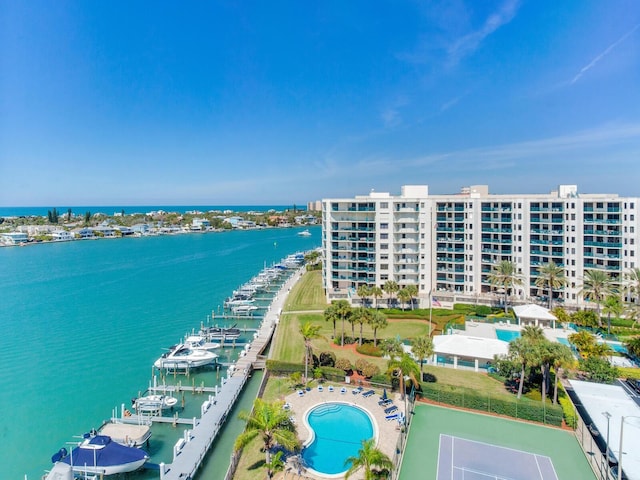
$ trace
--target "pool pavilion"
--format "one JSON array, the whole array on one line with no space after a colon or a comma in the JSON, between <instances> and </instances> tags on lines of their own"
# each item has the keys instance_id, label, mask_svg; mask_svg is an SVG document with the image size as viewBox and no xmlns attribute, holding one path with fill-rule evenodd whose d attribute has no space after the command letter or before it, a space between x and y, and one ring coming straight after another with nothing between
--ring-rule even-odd
<instances>
[{"instance_id":1,"label":"pool pavilion","mask_svg":"<svg viewBox=\"0 0 640 480\"><path fill-rule=\"evenodd\" d=\"M549 328L555 328L557 319L547 308L534 304L529 304L525 305L521 305L513 307L513 310L518 320L519 325L525 326L528 325L532 325Z\"/></svg>"}]
</instances>

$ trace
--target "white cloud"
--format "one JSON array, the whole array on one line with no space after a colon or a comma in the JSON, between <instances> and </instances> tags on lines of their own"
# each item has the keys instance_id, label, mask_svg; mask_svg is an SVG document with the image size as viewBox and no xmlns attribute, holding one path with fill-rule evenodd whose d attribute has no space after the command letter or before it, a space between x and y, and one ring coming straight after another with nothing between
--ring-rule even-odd
<instances>
[{"instance_id":1,"label":"white cloud","mask_svg":"<svg viewBox=\"0 0 640 480\"><path fill-rule=\"evenodd\" d=\"M596 66L596 64L610 53L616 47L623 42L637 30L640 28L640 23L635 25L632 29L627 32L617 40L608 46L604 51L599 54L580 70L569 83L572 85L576 83L584 74L592 68Z\"/></svg>"},{"instance_id":2,"label":"white cloud","mask_svg":"<svg viewBox=\"0 0 640 480\"><path fill-rule=\"evenodd\" d=\"M516 0L507 0L498 11L490 15L479 29L471 32L461 37L451 44L448 49L449 59L448 57L449 64L455 65L464 57L469 55L476 51L484 39L509 22L515 17L520 3Z\"/></svg>"}]
</instances>

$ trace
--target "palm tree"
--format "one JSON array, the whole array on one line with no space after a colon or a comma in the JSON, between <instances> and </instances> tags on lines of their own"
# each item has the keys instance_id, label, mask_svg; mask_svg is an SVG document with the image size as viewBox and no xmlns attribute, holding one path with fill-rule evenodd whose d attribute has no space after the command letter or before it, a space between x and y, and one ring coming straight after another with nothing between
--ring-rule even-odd
<instances>
[{"instance_id":1,"label":"palm tree","mask_svg":"<svg viewBox=\"0 0 640 480\"><path fill-rule=\"evenodd\" d=\"M364 476L365 480L373 480L379 477L374 467L379 467L379 469L385 469L390 470L393 466L391 459L375 446L375 439L362 440L362 448L358 450L358 457L348 457L345 462L345 466L351 465L345 475L345 479L347 479L360 468L364 468Z\"/></svg>"},{"instance_id":2,"label":"palm tree","mask_svg":"<svg viewBox=\"0 0 640 480\"><path fill-rule=\"evenodd\" d=\"M577 350L581 353L589 351L596 342L595 336L586 330L579 330L581 331L569 335L568 339L571 343L575 345Z\"/></svg>"},{"instance_id":3,"label":"palm tree","mask_svg":"<svg viewBox=\"0 0 640 480\"><path fill-rule=\"evenodd\" d=\"M419 386L418 377L420 374L420 370L414 359L408 354L403 352L398 358L392 358L388 363L388 373L396 376L400 379L401 393L401 399L405 397L406 386L405 381L405 376L410 377L407 379L412 382L414 386Z\"/></svg>"},{"instance_id":4,"label":"palm tree","mask_svg":"<svg viewBox=\"0 0 640 480\"><path fill-rule=\"evenodd\" d=\"M405 286L404 290L405 290L409 300L411 307L412 311L414 308L414 304L413 300L418 296L418 289L416 285L411 284L406 286Z\"/></svg>"},{"instance_id":5,"label":"palm tree","mask_svg":"<svg viewBox=\"0 0 640 480\"><path fill-rule=\"evenodd\" d=\"M399 338L386 338L381 343L381 350L384 356L386 356L393 360L401 356L404 352L403 345Z\"/></svg>"},{"instance_id":6,"label":"palm tree","mask_svg":"<svg viewBox=\"0 0 640 480\"><path fill-rule=\"evenodd\" d=\"M360 307L355 309L353 313L352 317L355 323L359 323L360 327L359 345L362 345L363 329L364 323L369 324L372 317L372 311L364 307Z\"/></svg>"},{"instance_id":7,"label":"palm tree","mask_svg":"<svg viewBox=\"0 0 640 480\"><path fill-rule=\"evenodd\" d=\"M503 260L492 268L492 272L488 275L488 279L492 286L504 289L504 304L505 314L508 310L507 302L509 290L518 285L522 285L523 281L522 278L518 272L516 264L507 260Z\"/></svg>"},{"instance_id":8,"label":"palm tree","mask_svg":"<svg viewBox=\"0 0 640 480\"><path fill-rule=\"evenodd\" d=\"M607 333L610 334L611 328L611 316L614 315L617 319L622 315L624 308L621 297L617 294L610 294L605 300L604 304L603 311L607 316Z\"/></svg>"},{"instance_id":9,"label":"palm tree","mask_svg":"<svg viewBox=\"0 0 640 480\"><path fill-rule=\"evenodd\" d=\"M640 336L633 336L635 337L628 338L624 343L625 346L628 352L632 355L636 357L640 357Z\"/></svg>"},{"instance_id":10,"label":"palm tree","mask_svg":"<svg viewBox=\"0 0 640 480\"><path fill-rule=\"evenodd\" d=\"M389 307L390 300L391 298L399 289L398 283L392 280L387 280L381 289L389 296L387 304L388 303L387 307Z\"/></svg>"},{"instance_id":11,"label":"palm tree","mask_svg":"<svg viewBox=\"0 0 640 480\"><path fill-rule=\"evenodd\" d=\"M546 337L545 337L543 329L541 327L532 325L528 325L523 328L521 332L521 336L529 339L535 342L539 342L543 341Z\"/></svg>"},{"instance_id":12,"label":"palm tree","mask_svg":"<svg viewBox=\"0 0 640 480\"><path fill-rule=\"evenodd\" d=\"M366 306L367 300L370 295L371 297L371 290L369 286L365 284L361 284L357 289L357 295L361 298L362 302L362 306Z\"/></svg>"},{"instance_id":13,"label":"palm tree","mask_svg":"<svg viewBox=\"0 0 640 480\"><path fill-rule=\"evenodd\" d=\"M596 302L597 308L598 326L602 328L601 313L601 304L607 297L613 293L613 283L610 275L606 272L599 270L586 270L584 276L582 289L579 293L587 300Z\"/></svg>"},{"instance_id":14,"label":"palm tree","mask_svg":"<svg viewBox=\"0 0 640 480\"><path fill-rule=\"evenodd\" d=\"M388 326L388 322L386 316L381 312L376 310L373 314L369 322L370 325L373 330L374 336L374 346L377 346L377 333L378 329L383 329Z\"/></svg>"},{"instance_id":15,"label":"palm tree","mask_svg":"<svg viewBox=\"0 0 640 480\"><path fill-rule=\"evenodd\" d=\"M406 304L410 301L411 297L409 293L408 291L407 293L406 287L401 289L397 292L397 296L401 303L402 303L402 307L403 311L404 311Z\"/></svg>"},{"instance_id":16,"label":"palm tree","mask_svg":"<svg viewBox=\"0 0 640 480\"><path fill-rule=\"evenodd\" d=\"M331 303L335 305L335 311L336 315L342 322L341 342L341 346L344 346L344 338L345 320L349 319L352 313L352 308L347 300L335 300Z\"/></svg>"},{"instance_id":17,"label":"palm tree","mask_svg":"<svg viewBox=\"0 0 640 480\"><path fill-rule=\"evenodd\" d=\"M305 384L308 380L308 370L309 356L311 349L311 340L319 337L320 325L313 324L308 321L300 326L299 332L302 336L304 340L305 346Z\"/></svg>"},{"instance_id":18,"label":"palm tree","mask_svg":"<svg viewBox=\"0 0 640 480\"><path fill-rule=\"evenodd\" d=\"M629 294L631 300L635 300L636 304L640 299L640 267L635 267L625 274L625 281L627 290Z\"/></svg>"},{"instance_id":19,"label":"palm tree","mask_svg":"<svg viewBox=\"0 0 640 480\"><path fill-rule=\"evenodd\" d=\"M330 321L333 325L333 331L332 338L335 338L336 334L336 325L338 318L336 305L334 300L331 305L325 309L323 316L324 316L325 321Z\"/></svg>"},{"instance_id":20,"label":"palm tree","mask_svg":"<svg viewBox=\"0 0 640 480\"><path fill-rule=\"evenodd\" d=\"M350 315L351 310L351 306L347 300L333 300L331 304L324 312L324 317L326 321L331 321L333 324L333 335L332 339L336 337L336 324L338 320L342 320L342 345L344 345L344 322L346 318Z\"/></svg>"},{"instance_id":21,"label":"palm tree","mask_svg":"<svg viewBox=\"0 0 640 480\"><path fill-rule=\"evenodd\" d=\"M422 381L423 365L424 360L430 357L434 353L434 349L433 342L430 336L426 335L422 335L415 338L412 343L411 350L414 356L416 357L420 364L420 377Z\"/></svg>"},{"instance_id":22,"label":"palm tree","mask_svg":"<svg viewBox=\"0 0 640 480\"><path fill-rule=\"evenodd\" d=\"M276 443L289 450L296 450L300 446L297 437L295 424L291 421L289 412L283 409L284 402L266 402L259 398L255 400L252 412L243 411L239 413L239 418L247 422L245 430L236 440L234 447L235 451L239 451L258 435L262 438L265 455L265 464L268 470L268 476L271 477L272 473L271 451Z\"/></svg>"},{"instance_id":23,"label":"palm tree","mask_svg":"<svg viewBox=\"0 0 640 480\"><path fill-rule=\"evenodd\" d=\"M536 286L543 288L548 290L548 307L550 311L552 309L553 295L554 291L563 287L567 284L564 272L564 268L557 265L552 261L545 264L540 268L538 277L535 282Z\"/></svg>"},{"instance_id":24,"label":"palm tree","mask_svg":"<svg viewBox=\"0 0 640 480\"><path fill-rule=\"evenodd\" d=\"M372 287L370 292L371 296L375 298L375 300L376 310L378 307L378 299L382 297L383 293L382 289L378 286L373 286L375 287Z\"/></svg>"},{"instance_id":25,"label":"palm tree","mask_svg":"<svg viewBox=\"0 0 640 480\"><path fill-rule=\"evenodd\" d=\"M520 379L517 397L519 399L521 398L523 389L525 375L527 367L535 361L535 347L533 342L527 337L522 336L513 340L509 344L509 354L515 361L521 365Z\"/></svg>"},{"instance_id":26,"label":"palm tree","mask_svg":"<svg viewBox=\"0 0 640 480\"><path fill-rule=\"evenodd\" d=\"M557 405L558 393L558 379L561 375L563 370L566 368L570 368L575 364L575 359L569 346L556 342L552 343L554 351L553 365L555 372L553 403Z\"/></svg>"}]
</instances>

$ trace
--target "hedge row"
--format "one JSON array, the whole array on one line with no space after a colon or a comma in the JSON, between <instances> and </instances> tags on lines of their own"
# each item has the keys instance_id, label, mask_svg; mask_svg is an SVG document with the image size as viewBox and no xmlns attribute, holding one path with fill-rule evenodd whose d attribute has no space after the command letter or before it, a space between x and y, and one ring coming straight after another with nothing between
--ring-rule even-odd
<instances>
[{"instance_id":1,"label":"hedge row","mask_svg":"<svg viewBox=\"0 0 640 480\"><path fill-rule=\"evenodd\" d=\"M422 383L421 397L437 402L459 407L522 419L558 426L562 425L563 413L562 408L556 405L545 405L527 400L520 400L505 398L497 398L486 395L481 395L471 389L431 383Z\"/></svg>"},{"instance_id":2,"label":"hedge row","mask_svg":"<svg viewBox=\"0 0 640 480\"><path fill-rule=\"evenodd\" d=\"M296 372L304 373L305 369L304 364L285 362L269 359L266 363L267 370L272 374L282 376L286 376ZM338 368L323 366L318 368L323 372L323 377L329 380L336 381L344 381L345 375L344 370ZM314 370L310 370L310 374L312 374Z\"/></svg>"},{"instance_id":3,"label":"hedge row","mask_svg":"<svg viewBox=\"0 0 640 480\"><path fill-rule=\"evenodd\" d=\"M618 367L620 377L628 379L635 379L640 380L640 369L631 367Z\"/></svg>"}]
</instances>

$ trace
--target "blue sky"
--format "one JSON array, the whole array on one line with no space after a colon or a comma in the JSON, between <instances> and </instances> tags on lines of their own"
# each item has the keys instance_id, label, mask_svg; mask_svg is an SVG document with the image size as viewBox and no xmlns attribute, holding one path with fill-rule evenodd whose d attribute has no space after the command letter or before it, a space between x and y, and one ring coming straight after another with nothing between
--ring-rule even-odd
<instances>
[{"instance_id":1,"label":"blue sky","mask_svg":"<svg viewBox=\"0 0 640 480\"><path fill-rule=\"evenodd\" d=\"M321 198L351 196L375 190L397 193L403 184L429 184L431 193L452 193L469 184L489 184L493 193L548 192L560 183L579 184L579 191L640 195L640 6L636 0L358 1L183 2L39 1L0 0L0 205L298 204Z\"/></svg>"}]
</instances>

